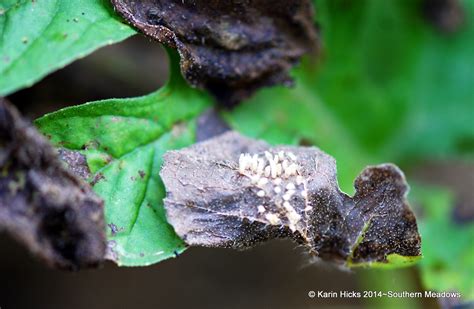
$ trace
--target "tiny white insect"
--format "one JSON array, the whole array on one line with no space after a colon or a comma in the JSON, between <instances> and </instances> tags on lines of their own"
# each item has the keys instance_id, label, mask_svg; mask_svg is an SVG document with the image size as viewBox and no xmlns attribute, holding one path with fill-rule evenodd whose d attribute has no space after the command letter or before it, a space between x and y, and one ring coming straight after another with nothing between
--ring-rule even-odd
<instances>
[{"instance_id":1,"label":"tiny white insect","mask_svg":"<svg viewBox=\"0 0 474 309\"><path fill-rule=\"evenodd\" d=\"M257 207L259 213L264 213L266 210L264 206L260 205Z\"/></svg>"},{"instance_id":2,"label":"tiny white insect","mask_svg":"<svg viewBox=\"0 0 474 309\"><path fill-rule=\"evenodd\" d=\"M264 152L265 156L269 162L272 162L273 161L273 157L271 153L267 151Z\"/></svg>"},{"instance_id":3,"label":"tiny white insect","mask_svg":"<svg viewBox=\"0 0 474 309\"><path fill-rule=\"evenodd\" d=\"M279 151L278 156L279 154L280 159L283 159L285 155L284 156L284 151Z\"/></svg>"},{"instance_id":4,"label":"tiny white insect","mask_svg":"<svg viewBox=\"0 0 474 309\"><path fill-rule=\"evenodd\" d=\"M265 195L265 191L264 190L260 190L257 192L257 196L262 197L266 196Z\"/></svg>"},{"instance_id":5,"label":"tiny white insect","mask_svg":"<svg viewBox=\"0 0 474 309\"><path fill-rule=\"evenodd\" d=\"M278 194L279 193L281 192L281 188L279 186L275 186L274 188L274 192Z\"/></svg>"},{"instance_id":6,"label":"tiny white insect","mask_svg":"<svg viewBox=\"0 0 474 309\"><path fill-rule=\"evenodd\" d=\"M288 158L289 156L291 160L296 161L297 159L298 158L294 155L295 154L291 152L287 152Z\"/></svg>"},{"instance_id":7,"label":"tiny white insect","mask_svg":"<svg viewBox=\"0 0 474 309\"><path fill-rule=\"evenodd\" d=\"M295 190L295 185L294 184L290 182L290 183L287 184L286 187L287 190Z\"/></svg>"}]
</instances>

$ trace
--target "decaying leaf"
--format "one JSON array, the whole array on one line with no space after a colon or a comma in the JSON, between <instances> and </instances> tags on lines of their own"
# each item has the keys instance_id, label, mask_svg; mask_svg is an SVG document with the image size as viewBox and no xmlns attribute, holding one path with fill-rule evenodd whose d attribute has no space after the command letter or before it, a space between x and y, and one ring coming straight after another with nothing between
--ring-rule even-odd
<instances>
[{"instance_id":1,"label":"decaying leaf","mask_svg":"<svg viewBox=\"0 0 474 309\"><path fill-rule=\"evenodd\" d=\"M211 1L195 0L191 1L173 0L146 0L142 1L112 0L115 9L131 24L147 35L169 46L177 49L181 56L181 71L191 85L207 89L221 102L231 105L247 97L260 87L278 84L287 84L291 82L287 72L302 55L315 48L317 35L312 19L313 12L311 2L307 0L249 1L234 0L230 1Z\"/></svg>"},{"instance_id":2,"label":"decaying leaf","mask_svg":"<svg viewBox=\"0 0 474 309\"><path fill-rule=\"evenodd\" d=\"M70 172L60 160L54 149L37 130L24 120L14 108L5 101L0 98L0 230L4 229L27 246L35 254L39 256L48 264L55 267L70 269L96 266L103 261L106 247L102 202L93 192L90 187Z\"/></svg>"},{"instance_id":3,"label":"decaying leaf","mask_svg":"<svg viewBox=\"0 0 474 309\"><path fill-rule=\"evenodd\" d=\"M264 142L247 138L232 131L209 140L178 151L171 151L165 154L165 161L161 174L168 194L164 202L168 220L187 244L192 246L223 247L239 249L249 248L260 242L274 238L290 238L308 248L311 253L323 259L350 266L362 265L368 263L387 263L394 258L405 257L408 261L420 256L421 241L417 229L416 220L405 199L408 188L403 174L395 165L387 164L366 168L355 181L356 194L351 198L339 190L337 182L335 160L315 147L295 147L285 146L271 147Z\"/></svg>"}]
</instances>

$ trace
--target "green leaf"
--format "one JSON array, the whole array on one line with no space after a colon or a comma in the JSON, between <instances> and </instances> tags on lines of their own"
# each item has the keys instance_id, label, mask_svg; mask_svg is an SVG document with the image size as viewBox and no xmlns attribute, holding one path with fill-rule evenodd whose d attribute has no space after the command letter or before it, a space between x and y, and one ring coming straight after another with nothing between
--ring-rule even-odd
<instances>
[{"instance_id":1,"label":"green leaf","mask_svg":"<svg viewBox=\"0 0 474 309\"><path fill-rule=\"evenodd\" d=\"M210 103L211 99L201 91L190 88L181 77L175 54L173 64L176 69L167 85L155 93L142 97L130 99L116 99L94 102L61 110L38 119L36 123L38 127L56 146L78 151L85 155L90 169L93 175L90 179L94 189L105 201L105 215L108 226L107 233L111 250L110 257L120 265L131 266L148 265L176 255L185 250L185 245L166 221L162 200L165 196L165 190L159 175L163 155L166 150L181 148L193 143L195 139L195 119Z\"/></svg>"},{"instance_id":2,"label":"green leaf","mask_svg":"<svg viewBox=\"0 0 474 309\"><path fill-rule=\"evenodd\" d=\"M474 284L472 276L474 272L474 224L456 222L453 215L452 207L454 200L451 193L440 188L418 187L415 188L413 196L413 204L421 206L423 211L419 226L421 234L425 236L423 239L423 254L424 258L421 264L420 263L423 284L427 289L437 291L457 291L461 293L461 297L466 300L470 300L474 299Z\"/></svg>"},{"instance_id":3,"label":"green leaf","mask_svg":"<svg viewBox=\"0 0 474 309\"><path fill-rule=\"evenodd\" d=\"M21 88L30 86L51 72L63 67L76 59L83 57L101 47L121 41L134 34L134 30L120 21L113 11L108 0L78 0L74 1L62 0L42 0L38 1L24 0L1 0L0 8L0 95L7 95Z\"/></svg>"}]
</instances>

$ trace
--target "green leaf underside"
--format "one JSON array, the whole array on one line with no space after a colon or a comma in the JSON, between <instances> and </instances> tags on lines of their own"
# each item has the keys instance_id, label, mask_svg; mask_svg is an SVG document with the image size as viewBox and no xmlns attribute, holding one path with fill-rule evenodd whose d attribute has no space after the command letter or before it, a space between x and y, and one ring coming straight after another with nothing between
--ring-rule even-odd
<instances>
[{"instance_id":1,"label":"green leaf underside","mask_svg":"<svg viewBox=\"0 0 474 309\"><path fill-rule=\"evenodd\" d=\"M62 0L43 0L39 1L23 0L2 0L0 6L0 95L7 95L21 88L30 86L49 73L62 67L79 58L83 57L101 47L121 41L136 33L132 28L122 23L114 13L108 0L78 0L74 1Z\"/></svg>"},{"instance_id":2,"label":"green leaf underside","mask_svg":"<svg viewBox=\"0 0 474 309\"><path fill-rule=\"evenodd\" d=\"M421 273L424 286L428 289L438 291L460 291L462 299L469 300L474 299L474 282L472 276L474 272L474 224L455 222L452 209L454 202L453 195L449 192L440 188L426 187L415 187L414 190L413 204L422 207L424 213L419 225L421 235L424 236L422 249L424 258L421 264Z\"/></svg>"},{"instance_id":3,"label":"green leaf underside","mask_svg":"<svg viewBox=\"0 0 474 309\"><path fill-rule=\"evenodd\" d=\"M158 91L147 96L130 99L114 99L90 103L65 109L42 117L35 122L39 128L56 146L79 151L85 155L90 169L93 174L90 179L95 191L104 199L107 230L112 259L120 265L129 266L141 266L148 265L179 254L185 249L185 245L166 220L162 201L166 194L159 173L162 162L162 156L167 150L180 148L192 144L195 139L195 119L209 104L210 100L208 96L197 90L189 88L181 78L173 74L169 83Z\"/></svg>"},{"instance_id":4,"label":"green leaf underside","mask_svg":"<svg viewBox=\"0 0 474 309\"><path fill-rule=\"evenodd\" d=\"M347 266L351 268L362 267L373 268L388 269L392 269L412 266L421 260L423 256L404 256L397 254L390 254L386 257L388 262L377 262L361 263L357 263L347 262Z\"/></svg>"}]
</instances>

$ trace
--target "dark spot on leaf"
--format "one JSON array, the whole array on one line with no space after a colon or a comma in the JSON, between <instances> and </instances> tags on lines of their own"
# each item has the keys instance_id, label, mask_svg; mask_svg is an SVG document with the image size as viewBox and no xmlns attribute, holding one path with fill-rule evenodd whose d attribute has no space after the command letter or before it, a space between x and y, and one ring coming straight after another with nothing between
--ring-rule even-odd
<instances>
[{"instance_id":1,"label":"dark spot on leaf","mask_svg":"<svg viewBox=\"0 0 474 309\"><path fill-rule=\"evenodd\" d=\"M139 170L138 173L140 178L143 179L145 178L146 174L143 170Z\"/></svg>"},{"instance_id":2,"label":"dark spot on leaf","mask_svg":"<svg viewBox=\"0 0 474 309\"><path fill-rule=\"evenodd\" d=\"M178 151L166 152L161 173L167 193L164 203L168 219L177 233L188 245L245 249L267 240L275 238L289 238L307 247L309 252L325 260L352 266L360 263L387 262L387 255L394 254L410 257L420 256L421 241L417 228L416 220L405 199L408 187L402 172L395 165L385 164L366 168L355 180L356 195L350 197L340 191L337 184L335 160L315 147L270 146L264 142L246 138L233 131ZM250 157L240 155L245 153L250 153Z\"/></svg>"},{"instance_id":3,"label":"dark spot on leaf","mask_svg":"<svg viewBox=\"0 0 474 309\"><path fill-rule=\"evenodd\" d=\"M103 173L100 172L95 175L94 176L93 180L90 182L91 186L95 186L98 182L105 179L105 175L104 177Z\"/></svg>"},{"instance_id":4,"label":"dark spot on leaf","mask_svg":"<svg viewBox=\"0 0 474 309\"><path fill-rule=\"evenodd\" d=\"M119 230L115 224L111 223L110 223L106 225L110 228L112 236L115 236L118 232Z\"/></svg>"},{"instance_id":5,"label":"dark spot on leaf","mask_svg":"<svg viewBox=\"0 0 474 309\"><path fill-rule=\"evenodd\" d=\"M317 143L314 143L316 142L310 140L306 138L301 138L299 141L299 145L302 146L311 146Z\"/></svg>"},{"instance_id":6,"label":"dark spot on leaf","mask_svg":"<svg viewBox=\"0 0 474 309\"><path fill-rule=\"evenodd\" d=\"M112 0L115 9L131 24L147 35L178 50L181 56L181 71L191 85L207 89L221 102L227 105L232 105L251 95L255 91L262 87L290 83L289 70L303 54L315 49L317 45L317 31L313 23L313 9L310 0L244 1L237 0L229 1L219 1L145 0L141 1L119 0Z\"/></svg>"}]
</instances>

